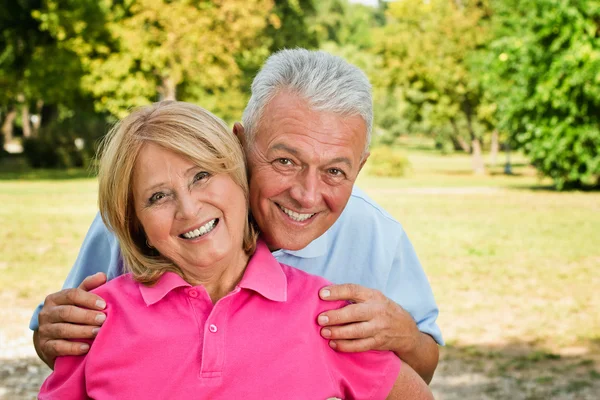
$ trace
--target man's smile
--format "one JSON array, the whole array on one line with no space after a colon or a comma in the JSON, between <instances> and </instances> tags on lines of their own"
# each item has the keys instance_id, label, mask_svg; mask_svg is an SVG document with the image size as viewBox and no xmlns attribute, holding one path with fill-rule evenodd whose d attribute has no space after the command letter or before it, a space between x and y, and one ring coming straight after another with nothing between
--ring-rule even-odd
<instances>
[{"instance_id":1,"label":"man's smile","mask_svg":"<svg viewBox=\"0 0 600 400\"><path fill-rule=\"evenodd\" d=\"M297 222L302 222L306 221L310 219L318 213L299 213L285 207L280 204L276 203L275 203L278 207L284 213L291 219Z\"/></svg>"}]
</instances>

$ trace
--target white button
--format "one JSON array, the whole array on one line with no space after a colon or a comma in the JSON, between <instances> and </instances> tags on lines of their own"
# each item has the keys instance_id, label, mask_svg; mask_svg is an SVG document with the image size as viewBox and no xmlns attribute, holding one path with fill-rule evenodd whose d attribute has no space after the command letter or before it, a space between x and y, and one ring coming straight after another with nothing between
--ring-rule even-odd
<instances>
[{"instance_id":1,"label":"white button","mask_svg":"<svg viewBox=\"0 0 600 400\"><path fill-rule=\"evenodd\" d=\"M212 324L209 327L210 332L215 333L216 333L218 329L216 325Z\"/></svg>"}]
</instances>

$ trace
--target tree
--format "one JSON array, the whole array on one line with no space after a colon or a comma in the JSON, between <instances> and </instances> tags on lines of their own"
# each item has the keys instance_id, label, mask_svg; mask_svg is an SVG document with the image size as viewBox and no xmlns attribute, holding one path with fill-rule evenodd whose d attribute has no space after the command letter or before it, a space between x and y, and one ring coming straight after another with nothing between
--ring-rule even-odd
<instances>
[{"instance_id":1,"label":"tree","mask_svg":"<svg viewBox=\"0 0 600 400\"><path fill-rule=\"evenodd\" d=\"M430 132L437 137L448 137L463 149L473 151L474 172L483 173L484 167L481 151L482 136L487 130L487 126L479 117L479 108L482 103L482 94L476 78L469 68L468 60L472 52L484 44L487 36L484 22L488 6L481 1L421 0L405 0L388 4L387 24L377 32L375 53L381 57L381 69L376 84L388 90L388 104L403 110L403 114L396 117L409 121L408 129ZM392 132L394 136L405 132ZM406 123L399 126L406 128Z\"/></svg>"},{"instance_id":2,"label":"tree","mask_svg":"<svg viewBox=\"0 0 600 400\"><path fill-rule=\"evenodd\" d=\"M95 96L97 110L105 110L118 117L124 116L131 107L147 104L158 99L174 99L180 97L176 94L183 84L187 85L187 92L195 92L189 88L193 85L205 92L225 91L239 84L241 72L235 58L242 50L251 49L255 38L266 26L267 18L273 7L273 0L176 0L137 0L121 1L105 0L97 3L99 9L96 18L102 22L110 37L99 40L95 37L83 36L76 33L78 27L86 24L86 20L71 17L75 5L56 0L45 0L45 5L38 18L52 22L48 28L53 34L66 36L65 44L80 56L85 72L83 87Z\"/></svg>"},{"instance_id":3,"label":"tree","mask_svg":"<svg viewBox=\"0 0 600 400\"><path fill-rule=\"evenodd\" d=\"M500 128L511 133L512 141L522 148L540 172L552 178L557 188L591 186L600 186L600 5L597 0L566 1L550 0L498 0L494 2L494 38L484 54L485 70L482 80L486 89L497 101L497 117Z\"/></svg>"}]
</instances>

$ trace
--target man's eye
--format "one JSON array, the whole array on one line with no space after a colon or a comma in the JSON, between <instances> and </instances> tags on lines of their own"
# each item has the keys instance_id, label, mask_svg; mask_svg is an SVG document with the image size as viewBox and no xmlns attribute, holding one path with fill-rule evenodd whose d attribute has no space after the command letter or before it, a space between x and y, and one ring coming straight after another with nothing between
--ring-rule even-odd
<instances>
[{"instance_id":1,"label":"man's eye","mask_svg":"<svg viewBox=\"0 0 600 400\"><path fill-rule=\"evenodd\" d=\"M158 193L154 193L149 199L149 203L152 204L156 203L156 202L161 200L166 197L166 194L165 194L161 192L156 192Z\"/></svg>"},{"instance_id":2,"label":"man's eye","mask_svg":"<svg viewBox=\"0 0 600 400\"><path fill-rule=\"evenodd\" d=\"M281 165L288 166L293 164L291 160L287 158L280 158L276 161Z\"/></svg>"},{"instance_id":3,"label":"man's eye","mask_svg":"<svg viewBox=\"0 0 600 400\"><path fill-rule=\"evenodd\" d=\"M198 173L194 176L193 181L196 182L207 178L211 175L207 172L203 171Z\"/></svg>"},{"instance_id":4,"label":"man's eye","mask_svg":"<svg viewBox=\"0 0 600 400\"><path fill-rule=\"evenodd\" d=\"M336 177L345 175L345 174L342 170L335 168L330 168L328 171L329 174Z\"/></svg>"}]
</instances>

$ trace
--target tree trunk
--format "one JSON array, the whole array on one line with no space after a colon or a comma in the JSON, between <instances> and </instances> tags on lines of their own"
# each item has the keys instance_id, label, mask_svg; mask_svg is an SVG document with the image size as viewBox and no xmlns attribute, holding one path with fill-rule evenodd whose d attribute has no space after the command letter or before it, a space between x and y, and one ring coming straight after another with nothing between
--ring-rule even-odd
<instances>
[{"instance_id":1,"label":"tree trunk","mask_svg":"<svg viewBox=\"0 0 600 400\"><path fill-rule=\"evenodd\" d=\"M471 113L472 109L470 104L466 101L463 105L463 110L465 114L467 122L468 129L471 140L472 152L472 161L473 169L475 174L480 175L485 174L485 166L482 154L481 142L475 133L472 124Z\"/></svg>"},{"instance_id":2,"label":"tree trunk","mask_svg":"<svg viewBox=\"0 0 600 400\"><path fill-rule=\"evenodd\" d=\"M22 122L23 138L27 138L31 137L31 131L32 133L30 118L29 110L29 106L27 102L25 102L22 106Z\"/></svg>"},{"instance_id":3,"label":"tree trunk","mask_svg":"<svg viewBox=\"0 0 600 400\"><path fill-rule=\"evenodd\" d=\"M451 140L453 144L454 150L461 150L467 153L471 153L471 149L469 145L462 137L459 130L455 120L454 119L450 119L451 124L454 132L454 136L451 136Z\"/></svg>"},{"instance_id":4,"label":"tree trunk","mask_svg":"<svg viewBox=\"0 0 600 400\"><path fill-rule=\"evenodd\" d=\"M499 150L499 143L498 138L499 134L497 129L494 129L492 133L491 140L490 154L491 158L491 164L494 168L497 164L497 158Z\"/></svg>"},{"instance_id":5,"label":"tree trunk","mask_svg":"<svg viewBox=\"0 0 600 400\"><path fill-rule=\"evenodd\" d=\"M161 100L172 100L172 101L176 100L176 84L171 77L166 77L162 79L162 84L160 89L159 90Z\"/></svg>"},{"instance_id":6,"label":"tree trunk","mask_svg":"<svg viewBox=\"0 0 600 400\"><path fill-rule=\"evenodd\" d=\"M472 156L472 162L474 173L478 175L482 175L485 174L485 166L484 161L482 156L482 152L480 139L476 137L472 137L472 150L473 148Z\"/></svg>"},{"instance_id":7,"label":"tree trunk","mask_svg":"<svg viewBox=\"0 0 600 400\"><path fill-rule=\"evenodd\" d=\"M1 129L4 136L4 143L7 144L12 140L13 136L14 121L16 120L17 112L15 108L11 106L7 113Z\"/></svg>"},{"instance_id":8,"label":"tree trunk","mask_svg":"<svg viewBox=\"0 0 600 400\"><path fill-rule=\"evenodd\" d=\"M43 100L39 99L36 103L36 112L32 117L32 133L33 137L37 137L38 135L42 120L42 109L44 104Z\"/></svg>"}]
</instances>

